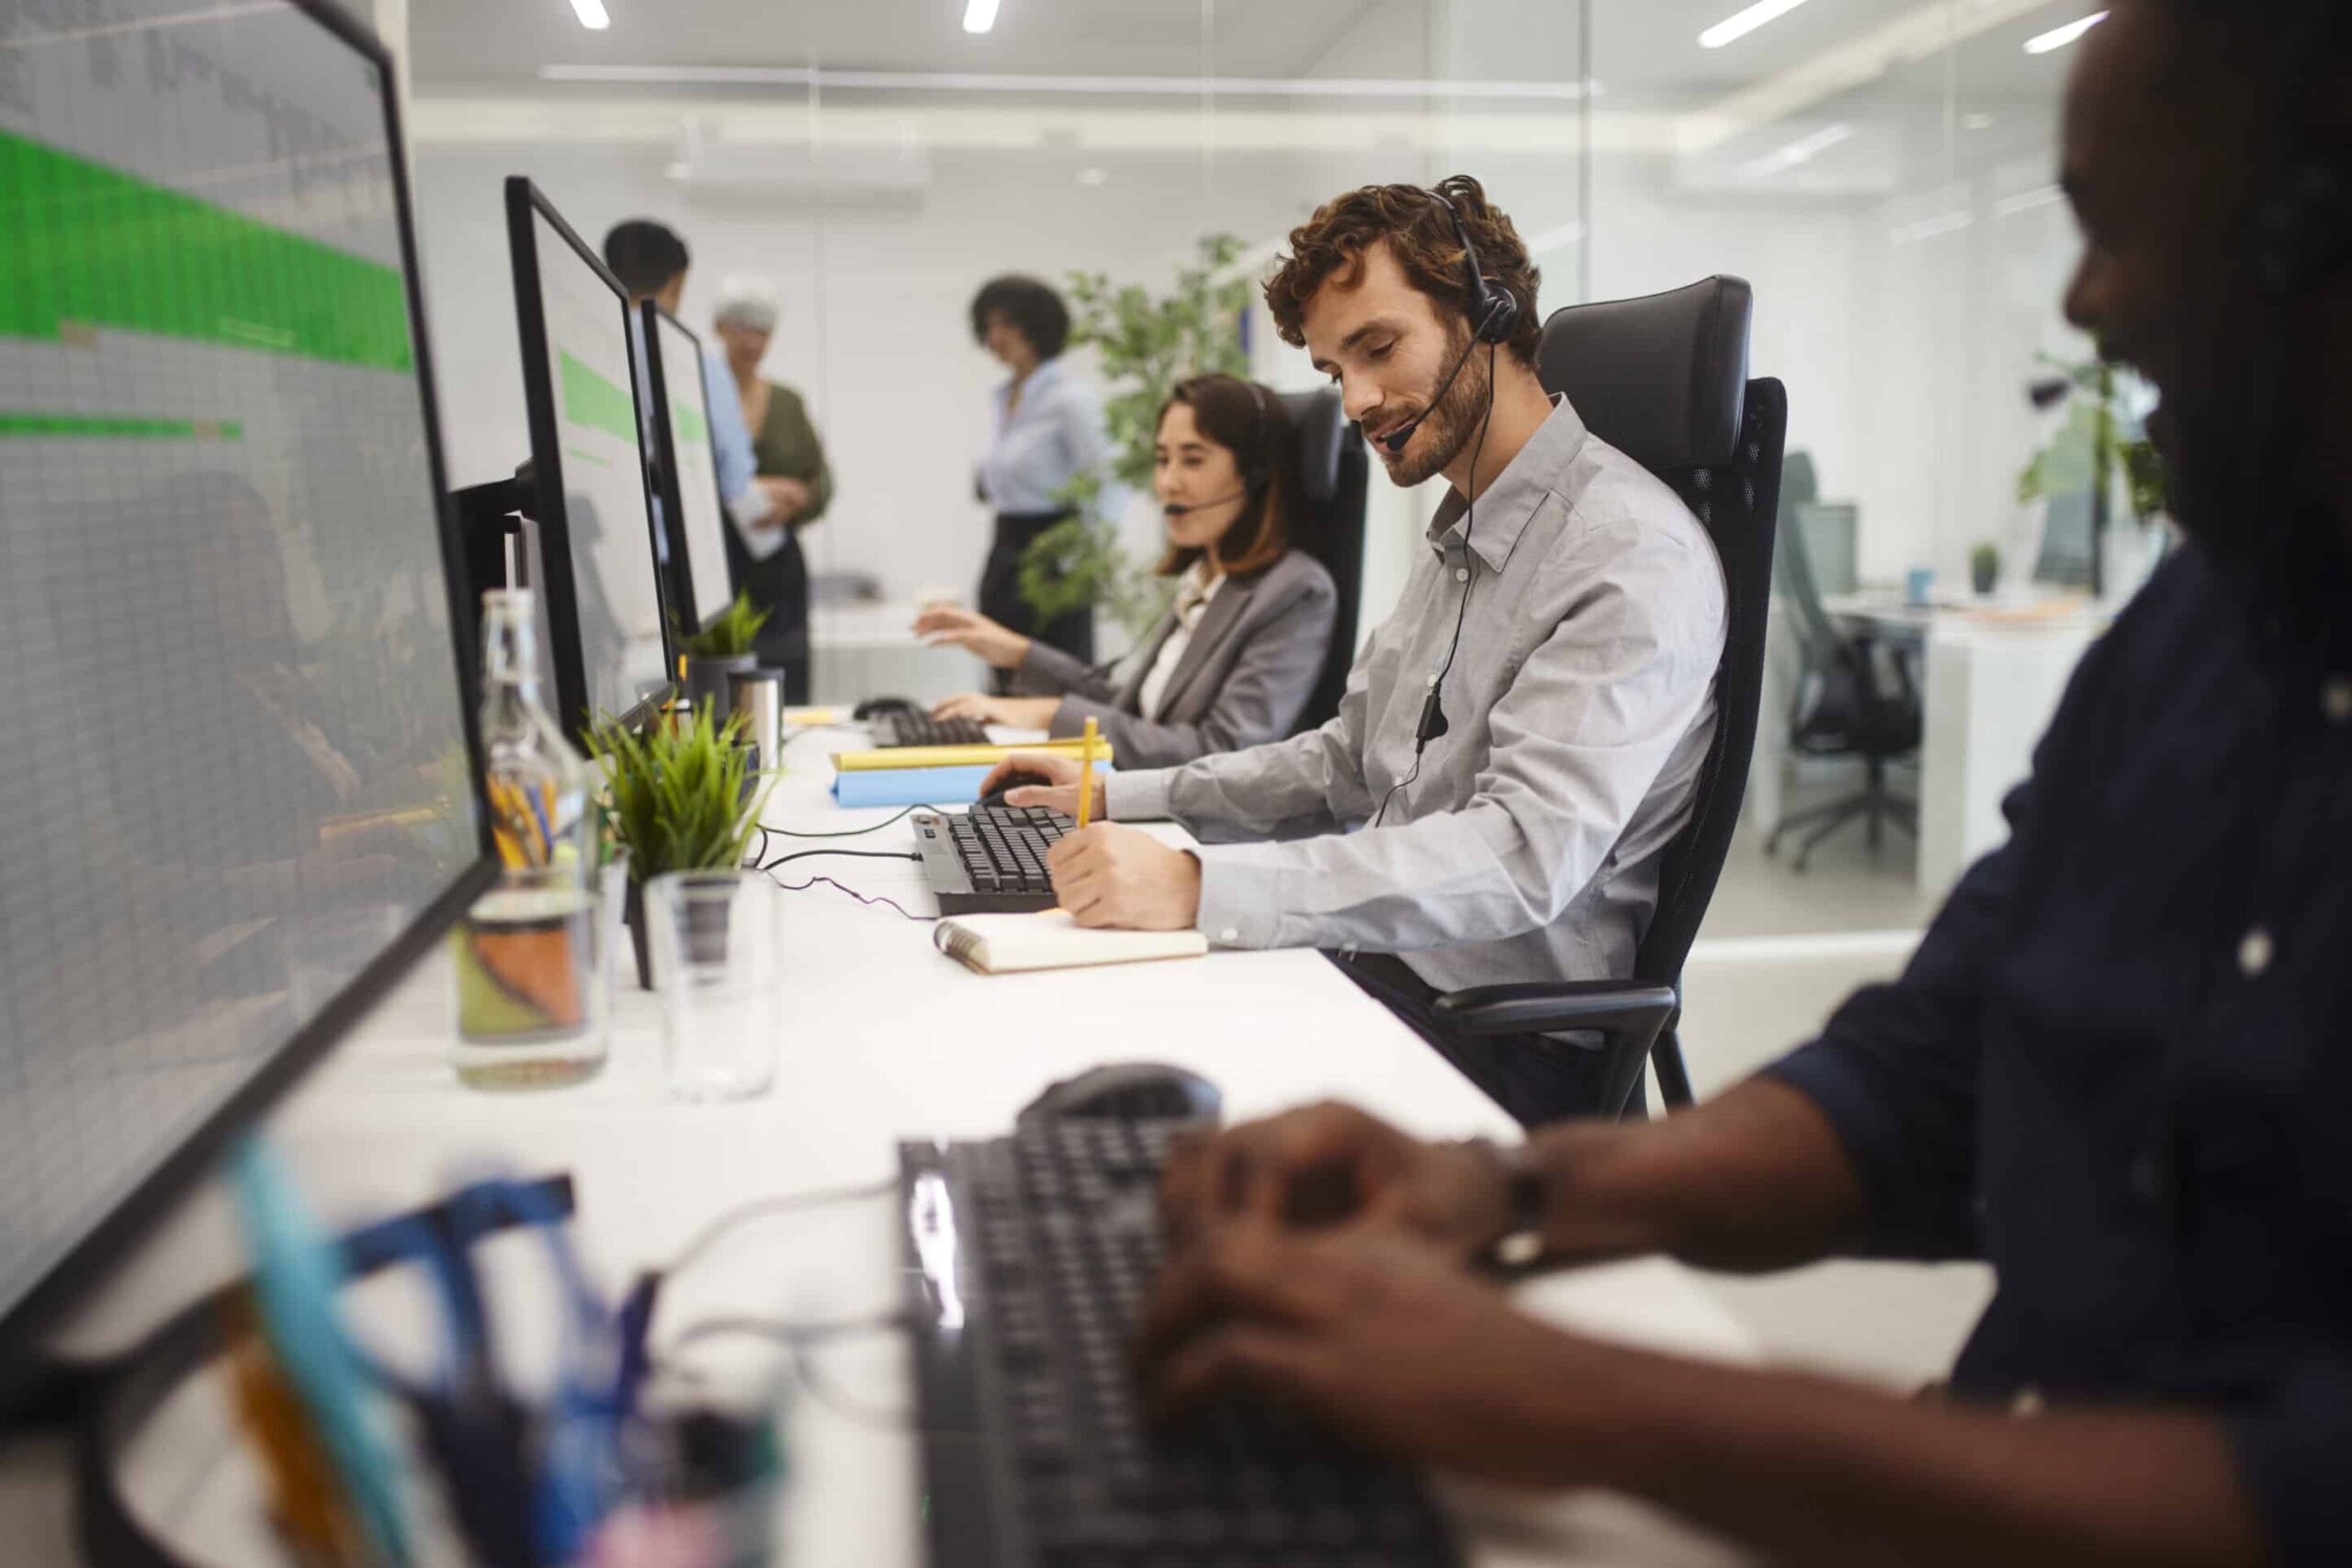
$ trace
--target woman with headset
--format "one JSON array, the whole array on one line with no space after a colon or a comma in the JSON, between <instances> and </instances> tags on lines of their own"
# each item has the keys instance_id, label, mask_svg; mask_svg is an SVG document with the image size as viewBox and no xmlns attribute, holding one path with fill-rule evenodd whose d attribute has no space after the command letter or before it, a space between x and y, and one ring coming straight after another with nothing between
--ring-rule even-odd
<instances>
[{"instance_id":1,"label":"woman with headset","mask_svg":"<svg viewBox=\"0 0 2352 1568\"><path fill-rule=\"evenodd\" d=\"M1286 737L1296 727L1328 660L1338 607L1336 588L1321 563L1289 544L1298 494L1295 434L1279 398L1253 382L1211 374L1179 383L1161 410L1155 451L1155 491L1167 519L1168 549L1158 570L1177 579L1176 604L1125 659L1101 669L970 611L934 607L919 616L914 629L929 642L962 647L1011 676L1012 695L959 694L938 705L933 714L1074 736L1095 717L1122 767L1164 767Z\"/></svg>"}]
</instances>

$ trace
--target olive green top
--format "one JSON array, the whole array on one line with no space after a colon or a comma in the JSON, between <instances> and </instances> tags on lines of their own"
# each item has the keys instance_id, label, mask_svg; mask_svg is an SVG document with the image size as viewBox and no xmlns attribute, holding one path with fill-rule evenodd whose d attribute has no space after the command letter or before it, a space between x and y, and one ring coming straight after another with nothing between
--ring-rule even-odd
<instances>
[{"instance_id":1,"label":"olive green top","mask_svg":"<svg viewBox=\"0 0 2352 1568\"><path fill-rule=\"evenodd\" d=\"M762 428L753 433L753 450L757 475L797 479L808 486L810 497L808 508L794 523L798 526L820 519L831 500L832 481L823 447L797 392L771 381L769 404Z\"/></svg>"}]
</instances>

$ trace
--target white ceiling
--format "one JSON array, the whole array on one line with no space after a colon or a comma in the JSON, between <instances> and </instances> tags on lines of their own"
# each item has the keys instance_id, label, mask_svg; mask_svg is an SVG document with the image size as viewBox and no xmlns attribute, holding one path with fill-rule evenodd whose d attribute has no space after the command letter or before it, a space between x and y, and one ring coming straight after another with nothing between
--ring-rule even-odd
<instances>
[{"instance_id":1,"label":"white ceiling","mask_svg":"<svg viewBox=\"0 0 2352 1568\"><path fill-rule=\"evenodd\" d=\"M1004 0L993 31L977 37L961 31L964 0L606 0L613 26L600 34L582 28L566 0L411 0L410 19L414 80L427 87L533 77L546 63L779 65L899 71L1111 74L1185 74L1201 70L1204 0ZM1335 41L1372 0L1227 0L1209 64L1219 74L1285 76L1306 72Z\"/></svg>"}]
</instances>

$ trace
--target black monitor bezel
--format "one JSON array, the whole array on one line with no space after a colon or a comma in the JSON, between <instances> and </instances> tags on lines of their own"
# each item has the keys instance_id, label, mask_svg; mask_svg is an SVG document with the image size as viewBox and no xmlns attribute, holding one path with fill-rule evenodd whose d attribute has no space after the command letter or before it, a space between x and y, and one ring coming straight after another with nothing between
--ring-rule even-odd
<instances>
[{"instance_id":1,"label":"black monitor bezel","mask_svg":"<svg viewBox=\"0 0 2352 1568\"><path fill-rule=\"evenodd\" d=\"M579 626L571 537L566 516L559 418L549 367L535 218L542 218L614 293L625 339L629 343L631 389L641 457L645 457L645 397L633 310L625 286L527 175L508 175L504 193L531 454L529 513L539 536L540 593L557 686L557 719L584 747L601 717L639 729L667 705L667 692L652 693L622 714L599 716L591 706ZM666 600L667 581L654 512L655 493L644 461L638 471L645 500L646 544L651 558L657 598ZM672 606L663 602L661 615L665 671L673 675L678 664Z\"/></svg>"},{"instance_id":2,"label":"black monitor bezel","mask_svg":"<svg viewBox=\"0 0 2352 1568\"><path fill-rule=\"evenodd\" d=\"M694 633L709 629L695 613L695 562L688 546L674 434L668 417L669 388L658 342L659 324L665 321L686 336L699 365L704 347L697 333L650 298L639 302L639 324L643 336L646 373L650 383L657 431L655 456L659 465L661 506L668 540L674 615L682 627L692 615ZM711 465L715 493L718 470L716 434L706 406L706 455ZM732 582L722 550L719 570Z\"/></svg>"},{"instance_id":3,"label":"black monitor bezel","mask_svg":"<svg viewBox=\"0 0 2352 1568\"><path fill-rule=\"evenodd\" d=\"M478 857L307 1023L294 1031L230 1096L134 1184L26 1294L0 1312L0 1416L34 1390L40 1370L40 1337L67 1303L102 1282L130 1247L188 1197L227 1141L266 1111L358 1022L496 877L496 862L481 795L482 753L466 637L467 560L447 490L416 245L412 197L394 62L375 37L332 0L286 0L289 8L320 25L377 68L380 89L414 365L432 491L427 502L441 542L452 657L474 807Z\"/></svg>"}]
</instances>

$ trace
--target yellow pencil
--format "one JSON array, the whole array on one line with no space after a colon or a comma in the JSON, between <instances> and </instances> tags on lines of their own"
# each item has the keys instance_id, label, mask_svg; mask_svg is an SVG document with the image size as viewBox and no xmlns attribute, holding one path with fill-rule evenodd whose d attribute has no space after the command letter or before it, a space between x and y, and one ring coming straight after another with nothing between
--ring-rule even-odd
<instances>
[{"instance_id":1,"label":"yellow pencil","mask_svg":"<svg viewBox=\"0 0 2352 1568\"><path fill-rule=\"evenodd\" d=\"M1083 833L1090 822L1096 754L1098 743L1098 727L1096 719L1090 717L1085 720L1081 755L1081 773L1076 821L1077 829Z\"/></svg>"}]
</instances>

